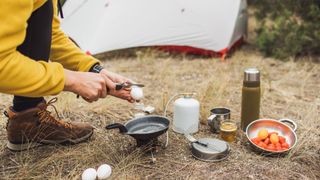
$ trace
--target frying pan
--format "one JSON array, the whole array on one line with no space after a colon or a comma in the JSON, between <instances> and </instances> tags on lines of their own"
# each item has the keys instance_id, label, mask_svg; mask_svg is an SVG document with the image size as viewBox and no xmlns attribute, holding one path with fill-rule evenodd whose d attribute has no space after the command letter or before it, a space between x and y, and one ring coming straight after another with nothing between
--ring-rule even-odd
<instances>
[{"instance_id":1,"label":"frying pan","mask_svg":"<svg viewBox=\"0 0 320 180\"><path fill-rule=\"evenodd\" d=\"M246 135L249 141L252 146L256 151L257 152L266 155L284 155L288 153L297 143L297 136L295 132L297 128L297 124L293 121L289 119L282 119L278 120L270 119L258 119L249 124L246 129ZM286 142L289 144L289 148L287 150L279 151L274 151L263 149L252 142L251 139L257 137L259 131L264 128L266 129L270 132L278 132L280 136L282 136L286 138ZM293 127L290 127L286 124L289 124Z\"/></svg>"},{"instance_id":2,"label":"frying pan","mask_svg":"<svg viewBox=\"0 0 320 180\"><path fill-rule=\"evenodd\" d=\"M111 129L119 129L120 133L128 135L136 139L138 146L146 144L155 139L167 131L169 126L169 120L165 117L153 115L149 115L151 116L146 116L135 118L129 121L123 125L124 124L117 123L111 124L106 126L106 129L110 130Z\"/></svg>"}]
</instances>

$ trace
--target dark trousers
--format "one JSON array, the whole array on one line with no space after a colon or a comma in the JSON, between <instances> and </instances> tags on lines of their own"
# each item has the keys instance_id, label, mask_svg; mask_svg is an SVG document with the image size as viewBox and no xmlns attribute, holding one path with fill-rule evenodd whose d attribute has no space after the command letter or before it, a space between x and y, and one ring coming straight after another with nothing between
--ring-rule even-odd
<instances>
[{"instance_id":1,"label":"dark trousers","mask_svg":"<svg viewBox=\"0 0 320 180\"><path fill-rule=\"evenodd\" d=\"M53 11L53 7L52 0L48 0L44 5L32 13L26 24L28 24L27 29L26 36L24 41L17 49L20 53L34 60L50 61L49 60L51 45L52 27ZM19 96L14 96L13 102L13 106L14 110L18 111L22 111L29 108L34 107L40 102L44 101L44 97L37 97L35 98Z\"/></svg>"}]
</instances>

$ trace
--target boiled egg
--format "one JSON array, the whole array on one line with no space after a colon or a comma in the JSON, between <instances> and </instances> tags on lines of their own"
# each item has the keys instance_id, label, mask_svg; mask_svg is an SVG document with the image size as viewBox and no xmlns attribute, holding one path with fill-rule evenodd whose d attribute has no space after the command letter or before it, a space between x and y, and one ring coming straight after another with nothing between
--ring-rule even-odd
<instances>
[{"instance_id":1,"label":"boiled egg","mask_svg":"<svg viewBox=\"0 0 320 180\"><path fill-rule=\"evenodd\" d=\"M95 180L97 175L97 171L93 168L89 168L87 169L83 172L81 178L82 176L82 180Z\"/></svg>"},{"instance_id":2,"label":"boiled egg","mask_svg":"<svg viewBox=\"0 0 320 180\"><path fill-rule=\"evenodd\" d=\"M133 86L132 85L130 94L132 98L136 100L140 100L144 97L142 88L141 88L137 86Z\"/></svg>"},{"instance_id":3,"label":"boiled egg","mask_svg":"<svg viewBox=\"0 0 320 180\"><path fill-rule=\"evenodd\" d=\"M108 178L108 176L109 178L112 172L112 169L110 165L106 164L102 164L97 170L97 175L99 180L103 180Z\"/></svg>"}]
</instances>

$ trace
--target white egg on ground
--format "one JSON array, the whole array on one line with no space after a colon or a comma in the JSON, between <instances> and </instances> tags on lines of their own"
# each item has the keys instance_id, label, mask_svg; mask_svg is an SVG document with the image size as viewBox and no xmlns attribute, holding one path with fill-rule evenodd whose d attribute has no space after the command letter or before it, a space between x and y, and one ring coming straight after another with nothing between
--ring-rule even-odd
<instances>
[{"instance_id":1,"label":"white egg on ground","mask_svg":"<svg viewBox=\"0 0 320 180\"><path fill-rule=\"evenodd\" d=\"M140 100L144 97L142 88L136 86L132 86L130 94L131 94L132 98L136 100Z\"/></svg>"},{"instance_id":2,"label":"white egg on ground","mask_svg":"<svg viewBox=\"0 0 320 180\"><path fill-rule=\"evenodd\" d=\"M87 169L83 172L81 178L82 176L82 180L95 180L97 175L97 171L93 168L89 168Z\"/></svg>"},{"instance_id":3,"label":"white egg on ground","mask_svg":"<svg viewBox=\"0 0 320 180\"><path fill-rule=\"evenodd\" d=\"M112 169L110 165L106 164L104 164L100 166L99 167L97 170L97 175L99 180L103 180L108 178L108 176L109 178L112 172Z\"/></svg>"}]
</instances>

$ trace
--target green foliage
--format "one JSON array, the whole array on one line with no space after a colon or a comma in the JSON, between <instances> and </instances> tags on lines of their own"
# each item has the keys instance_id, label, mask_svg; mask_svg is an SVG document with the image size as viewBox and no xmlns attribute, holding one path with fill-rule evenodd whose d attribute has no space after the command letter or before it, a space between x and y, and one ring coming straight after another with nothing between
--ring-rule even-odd
<instances>
[{"instance_id":1,"label":"green foliage","mask_svg":"<svg viewBox=\"0 0 320 180\"><path fill-rule=\"evenodd\" d=\"M282 59L304 55L320 55L320 0L249 0L249 4L255 8L255 16L258 22L256 43L259 49L267 56L271 56Z\"/></svg>"}]
</instances>

